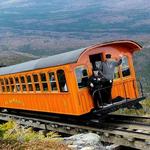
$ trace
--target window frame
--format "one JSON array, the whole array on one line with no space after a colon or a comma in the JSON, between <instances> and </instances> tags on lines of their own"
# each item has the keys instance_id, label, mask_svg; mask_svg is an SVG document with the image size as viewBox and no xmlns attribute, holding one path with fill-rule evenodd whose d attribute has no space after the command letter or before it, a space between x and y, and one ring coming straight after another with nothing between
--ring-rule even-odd
<instances>
[{"instance_id":1,"label":"window frame","mask_svg":"<svg viewBox=\"0 0 150 150\"><path fill-rule=\"evenodd\" d=\"M87 76L89 79L89 71L87 66L85 65L78 65L80 66L76 66L74 69L74 73L76 81L76 85L78 89L78 90L87 89L89 87L85 86L80 88L78 85L78 82L76 74L76 69L83 67L83 68L87 70Z\"/></svg>"},{"instance_id":2,"label":"window frame","mask_svg":"<svg viewBox=\"0 0 150 150\"><path fill-rule=\"evenodd\" d=\"M15 93L16 91L15 82L14 81L14 77L12 76L10 76L8 77L10 86L11 92L11 93ZM11 78L13 82L11 84ZM12 88L13 87L15 88Z\"/></svg>"},{"instance_id":3,"label":"window frame","mask_svg":"<svg viewBox=\"0 0 150 150\"><path fill-rule=\"evenodd\" d=\"M1 89L0 93L10 93L15 94L20 93L24 94L33 93L50 93L65 94L69 93L69 88L66 73L66 68L63 68L57 67L57 70L55 67L55 70L48 69L48 68L43 70L43 69L35 71L22 73L18 73L13 75L5 76L1 76L0 79L1 79L0 86ZM59 83L57 74L58 73L56 72L60 70L64 71L59 73L62 73L64 78L65 75L65 82L67 86L67 88L65 88L62 92L59 86ZM41 90L37 91L36 92L35 83L38 83ZM6 82L8 82L7 86L9 86L10 91L8 92L6 88L5 77L8 81ZM38 82L35 82L34 79L33 75L37 75L38 77ZM50 76L54 75L54 81L50 80ZM48 84L46 85L42 85L42 83ZM55 82L54 85L52 85L52 82ZM42 86L45 86L45 90L44 91L44 87ZM42 82L42 78L43 76L43 80ZM53 87L53 91L52 88L52 86ZM3 87L4 91L2 89ZM65 90L66 89L66 92Z\"/></svg>"},{"instance_id":4,"label":"window frame","mask_svg":"<svg viewBox=\"0 0 150 150\"><path fill-rule=\"evenodd\" d=\"M119 69L118 70L119 77L117 78L113 78L114 81L120 80L122 77L121 71L121 67L119 66L115 67ZM115 71L114 73L114 77L115 77Z\"/></svg>"},{"instance_id":5,"label":"window frame","mask_svg":"<svg viewBox=\"0 0 150 150\"><path fill-rule=\"evenodd\" d=\"M1 84L1 93L7 93L5 84L4 77L2 77L1 80L2 82L1 83L3 82L3 85ZM4 90L3 91L3 89L4 89Z\"/></svg>"},{"instance_id":6,"label":"window frame","mask_svg":"<svg viewBox=\"0 0 150 150\"><path fill-rule=\"evenodd\" d=\"M4 77L5 88L6 92L5 90L6 93L10 93L10 87L9 82L7 77ZM6 81L7 81L7 82L6 83ZM8 89L9 89L9 90L8 91Z\"/></svg>"},{"instance_id":7,"label":"window frame","mask_svg":"<svg viewBox=\"0 0 150 150\"><path fill-rule=\"evenodd\" d=\"M42 91L41 89L41 91L45 93L49 92L51 90L49 88L47 74L49 72L45 72L43 71L39 73L39 79L41 86ZM41 74L45 74L45 76L46 80L44 81L42 81ZM45 91L43 87L43 83L46 83L47 85L47 90Z\"/></svg>"},{"instance_id":8,"label":"window frame","mask_svg":"<svg viewBox=\"0 0 150 150\"><path fill-rule=\"evenodd\" d=\"M20 81L20 76L17 75L15 76L14 77L15 89L16 93L22 93L22 87ZM16 82L16 78L18 78L18 83ZM18 91L17 87L18 85L19 89Z\"/></svg>"},{"instance_id":9,"label":"window frame","mask_svg":"<svg viewBox=\"0 0 150 150\"><path fill-rule=\"evenodd\" d=\"M132 72L130 62L129 56L125 55L122 56L125 57L126 57L128 62L128 66L130 73L129 75L125 76L123 76L123 68L121 63L120 70L121 76L124 80L125 79L132 76Z\"/></svg>"},{"instance_id":10,"label":"window frame","mask_svg":"<svg viewBox=\"0 0 150 150\"><path fill-rule=\"evenodd\" d=\"M56 76L58 83L58 88L60 93L68 93L69 91L69 89L66 76L65 70L60 68L61 69L57 69L56 72ZM60 86L60 82L59 81L57 72L59 71L62 70L64 74L65 80L66 84L65 82L67 89L67 91L61 91Z\"/></svg>"},{"instance_id":11,"label":"window frame","mask_svg":"<svg viewBox=\"0 0 150 150\"><path fill-rule=\"evenodd\" d=\"M20 75L19 78L21 86L22 93L27 93L28 91L28 87L27 89L28 84L26 83L26 79L25 75ZM23 87L25 84L26 90L24 92ZM24 78L24 82L22 82L21 78L23 77Z\"/></svg>"},{"instance_id":12,"label":"window frame","mask_svg":"<svg viewBox=\"0 0 150 150\"><path fill-rule=\"evenodd\" d=\"M36 93L40 93L42 90L41 84L40 81L39 73L36 72L31 75L33 79L33 84L34 84L33 88L34 88ZM37 75L37 81L34 81L34 75ZM40 85L39 86L39 90L36 90L36 84ZM32 79L31 78L31 80L32 80Z\"/></svg>"},{"instance_id":13,"label":"window frame","mask_svg":"<svg viewBox=\"0 0 150 150\"><path fill-rule=\"evenodd\" d=\"M48 80L50 88L50 92L52 93L56 93L60 92L58 81L57 76L55 71L51 70L50 70L47 72L48 76ZM54 74L56 86L57 90L52 90L51 82L49 74L52 73Z\"/></svg>"},{"instance_id":14,"label":"window frame","mask_svg":"<svg viewBox=\"0 0 150 150\"><path fill-rule=\"evenodd\" d=\"M28 90L29 93L34 93L35 91L34 82L33 81L32 74L26 74L25 76L26 78ZM31 82L28 82L28 76L30 76ZM30 90L29 85L32 85L32 90Z\"/></svg>"}]
</instances>

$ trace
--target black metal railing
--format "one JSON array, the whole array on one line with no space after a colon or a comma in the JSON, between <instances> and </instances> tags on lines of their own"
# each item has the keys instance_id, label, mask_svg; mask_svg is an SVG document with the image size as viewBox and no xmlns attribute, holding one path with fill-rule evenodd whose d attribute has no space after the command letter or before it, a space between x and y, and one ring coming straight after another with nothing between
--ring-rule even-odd
<instances>
[{"instance_id":1,"label":"black metal railing","mask_svg":"<svg viewBox=\"0 0 150 150\"><path fill-rule=\"evenodd\" d=\"M100 91L105 90L106 93L107 90L106 89L110 88L113 86L109 86L105 87L101 87L97 89L94 90L92 94L93 100L94 98L94 96L97 91L100 99L99 103L100 101L101 105L99 105L103 108L105 106L102 98L103 95L101 94L102 92ZM137 84L138 83L137 87L138 86L139 97L145 97L145 96L142 83L141 84L141 80L138 80L135 82L135 80L132 81L136 83ZM119 97L123 99L120 100L126 100L127 101L128 100L126 92L126 87L125 89L124 83L122 83L124 88L125 96L126 97ZM111 104L113 104L113 99L111 99Z\"/></svg>"}]
</instances>

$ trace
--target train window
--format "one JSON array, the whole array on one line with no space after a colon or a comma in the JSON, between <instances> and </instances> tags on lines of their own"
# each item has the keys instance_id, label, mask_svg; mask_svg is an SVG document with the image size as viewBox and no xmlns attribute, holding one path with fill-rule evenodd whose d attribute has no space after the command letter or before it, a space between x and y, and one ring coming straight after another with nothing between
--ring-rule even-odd
<instances>
[{"instance_id":1,"label":"train window","mask_svg":"<svg viewBox=\"0 0 150 150\"><path fill-rule=\"evenodd\" d=\"M9 83L7 78L5 78L4 81L5 81L6 89L7 92L11 92L10 91Z\"/></svg>"},{"instance_id":2,"label":"train window","mask_svg":"<svg viewBox=\"0 0 150 150\"><path fill-rule=\"evenodd\" d=\"M30 83L31 83L31 77L29 76L27 76L27 82Z\"/></svg>"},{"instance_id":3,"label":"train window","mask_svg":"<svg viewBox=\"0 0 150 150\"><path fill-rule=\"evenodd\" d=\"M16 84L20 82L19 81L18 77L15 77L15 80Z\"/></svg>"},{"instance_id":4,"label":"train window","mask_svg":"<svg viewBox=\"0 0 150 150\"><path fill-rule=\"evenodd\" d=\"M8 85L9 83L8 84L8 79L5 78L5 84Z\"/></svg>"},{"instance_id":5,"label":"train window","mask_svg":"<svg viewBox=\"0 0 150 150\"><path fill-rule=\"evenodd\" d=\"M19 93L20 89L20 85L16 85L16 89Z\"/></svg>"},{"instance_id":6,"label":"train window","mask_svg":"<svg viewBox=\"0 0 150 150\"><path fill-rule=\"evenodd\" d=\"M16 89L15 87L16 91L18 91L19 93L20 89L20 85L16 85Z\"/></svg>"},{"instance_id":7,"label":"train window","mask_svg":"<svg viewBox=\"0 0 150 150\"><path fill-rule=\"evenodd\" d=\"M15 86L13 85L11 85L11 88L12 92L15 92Z\"/></svg>"},{"instance_id":8,"label":"train window","mask_svg":"<svg viewBox=\"0 0 150 150\"><path fill-rule=\"evenodd\" d=\"M33 91L33 87L32 84L28 84L29 91Z\"/></svg>"},{"instance_id":9,"label":"train window","mask_svg":"<svg viewBox=\"0 0 150 150\"><path fill-rule=\"evenodd\" d=\"M46 77L45 73L41 73L40 75L41 79L41 81L46 81Z\"/></svg>"},{"instance_id":10,"label":"train window","mask_svg":"<svg viewBox=\"0 0 150 150\"><path fill-rule=\"evenodd\" d=\"M15 77L16 90L18 92L20 92L20 88L19 79L18 77Z\"/></svg>"},{"instance_id":11,"label":"train window","mask_svg":"<svg viewBox=\"0 0 150 150\"><path fill-rule=\"evenodd\" d=\"M27 91L26 85L24 83L22 86L22 90L25 91Z\"/></svg>"},{"instance_id":12,"label":"train window","mask_svg":"<svg viewBox=\"0 0 150 150\"><path fill-rule=\"evenodd\" d=\"M34 82L38 82L38 75L37 74L33 74L33 78Z\"/></svg>"},{"instance_id":13,"label":"train window","mask_svg":"<svg viewBox=\"0 0 150 150\"><path fill-rule=\"evenodd\" d=\"M116 79L120 78L119 69L119 67L115 67L114 75L114 79Z\"/></svg>"},{"instance_id":14,"label":"train window","mask_svg":"<svg viewBox=\"0 0 150 150\"><path fill-rule=\"evenodd\" d=\"M122 69L122 73L123 77L131 75L130 74L130 70L127 56L123 56L122 59L122 65L121 63Z\"/></svg>"},{"instance_id":15,"label":"train window","mask_svg":"<svg viewBox=\"0 0 150 150\"><path fill-rule=\"evenodd\" d=\"M1 85L4 85L4 82L2 78L0 81L1 81Z\"/></svg>"},{"instance_id":16,"label":"train window","mask_svg":"<svg viewBox=\"0 0 150 150\"><path fill-rule=\"evenodd\" d=\"M40 91L40 87L39 83L38 76L37 74L33 74L33 78L35 86L35 90L38 91Z\"/></svg>"},{"instance_id":17,"label":"train window","mask_svg":"<svg viewBox=\"0 0 150 150\"><path fill-rule=\"evenodd\" d=\"M14 84L13 79L14 78L9 78L10 84Z\"/></svg>"},{"instance_id":18,"label":"train window","mask_svg":"<svg viewBox=\"0 0 150 150\"><path fill-rule=\"evenodd\" d=\"M25 83L25 81L24 76L21 76L20 81L21 79L21 83Z\"/></svg>"},{"instance_id":19,"label":"train window","mask_svg":"<svg viewBox=\"0 0 150 150\"><path fill-rule=\"evenodd\" d=\"M58 90L57 87L55 76L54 72L50 72L49 75L49 79L52 92L53 91L57 91Z\"/></svg>"},{"instance_id":20,"label":"train window","mask_svg":"<svg viewBox=\"0 0 150 150\"><path fill-rule=\"evenodd\" d=\"M1 87L1 91L4 92L5 92L4 80L2 79L0 79Z\"/></svg>"},{"instance_id":21,"label":"train window","mask_svg":"<svg viewBox=\"0 0 150 150\"><path fill-rule=\"evenodd\" d=\"M75 69L76 76L79 89L80 88L87 87L88 79L87 69L83 67L79 67Z\"/></svg>"},{"instance_id":22,"label":"train window","mask_svg":"<svg viewBox=\"0 0 150 150\"><path fill-rule=\"evenodd\" d=\"M23 91L27 91L26 84L25 85L25 80L24 76L21 76L20 79L22 85L22 89Z\"/></svg>"},{"instance_id":23,"label":"train window","mask_svg":"<svg viewBox=\"0 0 150 150\"><path fill-rule=\"evenodd\" d=\"M7 92L10 92L10 87L8 86L6 86Z\"/></svg>"},{"instance_id":24,"label":"train window","mask_svg":"<svg viewBox=\"0 0 150 150\"><path fill-rule=\"evenodd\" d=\"M2 92L5 92L5 88L6 87L2 86Z\"/></svg>"},{"instance_id":25,"label":"train window","mask_svg":"<svg viewBox=\"0 0 150 150\"><path fill-rule=\"evenodd\" d=\"M42 83L43 91L48 91L48 87L47 83Z\"/></svg>"},{"instance_id":26,"label":"train window","mask_svg":"<svg viewBox=\"0 0 150 150\"><path fill-rule=\"evenodd\" d=\"M29 91L33 91L33 88L31 80L31 76L29 74L27 77L28 87Z\"/></svg>"},{"instance_id":27,"label":"train window","mask_svg":"<svg viewBox=\"0 0 150 150\"><path fill-rule=\"evenodd\" d=\"M39 83L35 83L35 87L36 91L40 91L40 87Z\"/></svg>"},{"instance_id":28,"label":"train window","mask_svg":"<svg viewBox=\"0 0 150 150\"><path fill-rule=\"evenodd\" d=\"M15 92L15 88L13 78L11 76L9 79L11 90L13 92Z\"/></svg>"},{"instance_id":29,"label":"train window","mask_svg":"<svg viewBox=\"0 0 150 150\"><path fill-rule=\"evenodd\" d=\"M45 73L41 73L40 76L42 84L43 90L44 91L48 91L48 87Z\"/></svg>"},{"instance_id":30,"label":"train window","mask_svg":"<svg viewBox=\"0 0 150 150\"><path fill-rule=\"evenodd\" d=\"M65 75L64 70L57 70L57 76L59 84L60 92L68 92L68 87L67 86L66 79Z\"/></svg>"}]
</instances>

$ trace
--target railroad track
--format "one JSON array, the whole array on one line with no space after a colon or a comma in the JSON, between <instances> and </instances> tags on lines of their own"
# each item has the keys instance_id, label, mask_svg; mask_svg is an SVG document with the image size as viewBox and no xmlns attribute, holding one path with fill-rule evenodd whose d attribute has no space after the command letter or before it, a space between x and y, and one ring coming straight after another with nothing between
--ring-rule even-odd
<instances>
[{"instance_id":1,"label":"railroad track","mask_svg":"<svg viewBox=\"0 0 150 150\"><path fill-rule=\"evenodd\" d=\"M109 115L109 120L108 118L106 119L107 123L111 124L113 121L117 126L119 123L120 127L121 125L124 126L122 125L130 126L130 129L133 125L135 129L136 125L138 128L139 129L145 129L150 127L150 117L135 116L119 115Z\"/></svg>"},{"instance_id":2,"label":"railroad track","mask_svg":"<svg viewBox=\"0 0 150 150\"><path fill-rule=\"evenodd\" d=\"M130 147L135 148L146 150L150 149L150 123L149 125L150 118L148 117L127 116L123 115L109 115L103 123L99 123L99 119L95 119L89 120L91 121L87 123L85 122L81 123L76 123L66 122L50 121L46 119L42 119L24 116L20 115L20 116L13 114L4 113L0 113L0 120L7 121L11 119L15 119L19 124L27 126L30 126L34 128L38 128L44 130L50 130L54 131L68 134L72 135L80 133L84 133L89 132L97 133L101 137L101 141L107 142Z\"/></svg>"}]
</instances>

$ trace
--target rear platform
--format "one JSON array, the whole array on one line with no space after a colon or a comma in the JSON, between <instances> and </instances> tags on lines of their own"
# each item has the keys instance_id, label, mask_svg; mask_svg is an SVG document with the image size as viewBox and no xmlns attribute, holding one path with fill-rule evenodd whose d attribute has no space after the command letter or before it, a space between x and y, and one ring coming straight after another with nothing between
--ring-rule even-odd
<instances>
[{"instance_id":1,"label":"rear platform","mask_svg":"<svg viewBox=\"0 0 150 150\"><path fill-rule=\"evenodd\" d=\"M94 110L93 113L96 114L105 114L105 115L112 112L119 110L121 108L133 108L131 107L137 105L135 104L140 104L138 103L146 98L143 96L135 99L124 99L118 102L116 102L102 106L97 110Z\"/></svg>"}]
</instances>

